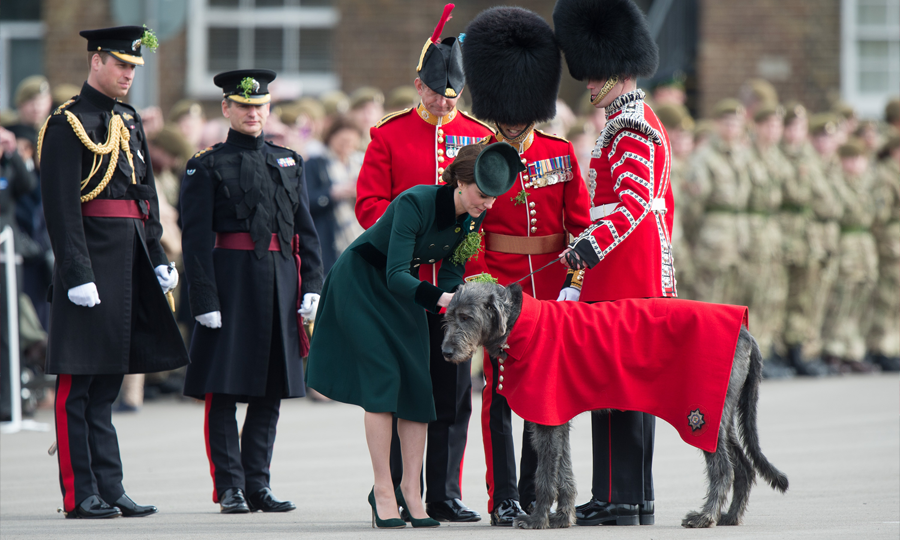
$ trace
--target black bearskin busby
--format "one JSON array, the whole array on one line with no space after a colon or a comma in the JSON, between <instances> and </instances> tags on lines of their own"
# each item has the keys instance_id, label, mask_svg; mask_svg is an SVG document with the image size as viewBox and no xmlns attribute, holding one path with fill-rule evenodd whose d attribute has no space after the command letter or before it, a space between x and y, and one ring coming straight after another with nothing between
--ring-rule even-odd
<instances>
[{"instance_id":1,"label":"black bearskin busby","mask_svg":"<svg viewBox=\"0 0 900 540\"><path fill-rule=\"evenodd\" d=\"M466 83L462 65L461 41L454 37L450 37L440 40L440 36L447 21L452 18L450 14L455 4L447 4L439 21L431 37L425 43L422 50L417 68L417 75L424 84L433 91L448 98L457 98Z\"/></svg>"},{"instance_id":2,"label":"black bearskin busby","mask_svg":"<svg viewBox=\"0 0 900 540\"><path fill-rule=\"evenodd\" d=\"M470 22L466 30L463 51L463 63L474 115L481 119L509 125L518 125L551 120L555 115L562 66L561 55L552 30L546 21L531 11L516 7L499 6L485 10Z\"/></svg>"},{"instance_id":3,"label":"black bearskin busby","mask_svg":"<svg viewBox=\"0 0 900 540\"><path fill-rule=\"evenodd\" d=\"M646 18L632 0L558 0L554 9L553 18L557 39L564 54L571 75L578 80L605 80L612 76L626 76L651 77L658 67L658 47L652 38Z\"/></svg>"}]
</instances>

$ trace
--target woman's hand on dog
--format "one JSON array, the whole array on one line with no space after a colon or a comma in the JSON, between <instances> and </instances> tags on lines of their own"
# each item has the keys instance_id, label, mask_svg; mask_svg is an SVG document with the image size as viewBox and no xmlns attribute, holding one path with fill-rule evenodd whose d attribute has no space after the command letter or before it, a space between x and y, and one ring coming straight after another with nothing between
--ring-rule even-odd
<instances>
[{"instance_id":1,"label":"woman's hand on dog","mask_svg":"<svg viewBox=\"0 0 900 540\"><path fill-rule=\"evenodd\" d=\"M437 303L438 307L447 308L454 295L453 293L446 293L446 292L442 294Z\"/></svg>"}]
</instances>

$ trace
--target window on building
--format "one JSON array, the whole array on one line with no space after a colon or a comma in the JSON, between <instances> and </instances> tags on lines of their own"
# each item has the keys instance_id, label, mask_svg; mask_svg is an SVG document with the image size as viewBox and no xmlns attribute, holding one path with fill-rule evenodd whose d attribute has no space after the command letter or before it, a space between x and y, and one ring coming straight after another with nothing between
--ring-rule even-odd
<instances>
[{"instance_id":1,"label":"window on building","mask_svg":"<svg viewBox=\"0 0 900 540\"><path fill-rule=\"evenodd\" d=\"M333 35L339 16L332 0L192 0L189 19L187 72L188 92L197 97L216 97L221 91L211 83L215 74L226 70L253 68L270 69L278 73L278 83L312 95L339 87L333 56Z\"/></svg>"},{"instance_id":2,"label":"window on building","mask_svg":"<svg viewBox=\"0 0 900 540\"><path fill-rule=\"evenodd\" d=\"M43 42L44 26L40 19L41 13L41 3L33 0L3 0L0 4L0 109L14 109L14 94L17 86L26 77L37 74L43 74Z\"/></svg>"},{"instance_id":3,"label":"window on building","mask_svg":"<svg viewBox=\"0 0 900 540\"><path fill-rule=\"evenodd\" d=\"M843 98L849 102L865 117L880 117L888 99L900 93L900 0L842 0L842 62L841 73Z\"/></svg>"}]
</instances>

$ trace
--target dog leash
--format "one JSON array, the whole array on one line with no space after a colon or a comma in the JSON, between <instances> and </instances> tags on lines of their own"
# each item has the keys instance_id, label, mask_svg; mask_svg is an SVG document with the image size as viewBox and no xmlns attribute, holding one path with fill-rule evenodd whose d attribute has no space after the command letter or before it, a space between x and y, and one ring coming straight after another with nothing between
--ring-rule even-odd
<instances>
[{"instance_id":1,"label":"dog leash","mask_svg":"<svg viewBox=\"0 0 900 540\"><path fill-rule=\"evenodd\" d=\"M518 283L526 279L539 272L560 261L564 257L561 254L560 256L538 269L534 271L511 283L510 285Z\"/></svg>"}]
</instances>

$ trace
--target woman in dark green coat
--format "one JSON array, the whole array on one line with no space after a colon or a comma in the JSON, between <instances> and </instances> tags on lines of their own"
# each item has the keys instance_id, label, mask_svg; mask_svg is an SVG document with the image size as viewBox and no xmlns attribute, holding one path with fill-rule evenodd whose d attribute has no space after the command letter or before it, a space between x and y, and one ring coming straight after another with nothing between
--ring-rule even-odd
<instances>
[{"instance_id":1,"label":"woman in dark green coat","mask_svg":"<svg viewBox=\"0 0 900 540\"><path fill-rule=\"evenodd\" d=\"M368 499L379 527L402 527L406 524L399 518L398 503L411 513L413 526L438 526L438 522L427 517L421 499L419 483L428 421L435 420L429 365L429 339L425 310L436 312L449 304L455 289L462 283L465 264L479 246L478 234L485 211L510 188L517 174L524 169L515 150L504 142L488 146L474 145L464 147L443 174L444 186L419 185L404 192L392 202L382 217L343 253L329 273L322 291L309 355L308 386L335 400L361 406L365 411L366 436L376 480ZM389 462L392 416L397 416L404 468L400 489L393 491ZM437 287L415 277L418 265L441 260ZM408 496L409 506L402 500Z\"/></svg>"}]
</instances>

